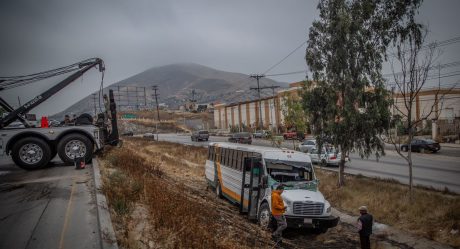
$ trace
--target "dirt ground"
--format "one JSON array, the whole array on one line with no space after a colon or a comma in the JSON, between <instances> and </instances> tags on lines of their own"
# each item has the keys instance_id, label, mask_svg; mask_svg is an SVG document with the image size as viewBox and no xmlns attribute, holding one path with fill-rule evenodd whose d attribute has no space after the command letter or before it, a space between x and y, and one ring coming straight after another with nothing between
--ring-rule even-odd
<instances>
[{"instance_id":1,"label":"dirt ground","mask_svg":"<svg viewBox=\"0 0 460 249\"><path fill-rule=\"evenodd\" d=\"M324 234L317 235L312 231L301 229L289 229L284 232L284 239L282 245L275 245L270 239L270 231L263 230L255 223L250 221L243 215L239 214L238 207L216 196L213 189L207 186L204 174L204 165L207 153L207 149L165 142L148 141L140 139L129 139L124 142L123 148L112 150L102 157L102 171L106 194L108 197L118 241L122 248L310 248L359 248L359 239L354 227L340 222L337 227L330 229ZM411 248L401 245L393 244L383 238L372 238L373 248ZM137 179L134 184L126 185L131 179ZM119 178L119 174L126 174L128 178ZM167 199L164 195L177 197ZM382 247L382 240L386 246ZM117 182L113 179L122 179ZM120 185L122 189L116 190Z\"/></svg>"}]
</instances>

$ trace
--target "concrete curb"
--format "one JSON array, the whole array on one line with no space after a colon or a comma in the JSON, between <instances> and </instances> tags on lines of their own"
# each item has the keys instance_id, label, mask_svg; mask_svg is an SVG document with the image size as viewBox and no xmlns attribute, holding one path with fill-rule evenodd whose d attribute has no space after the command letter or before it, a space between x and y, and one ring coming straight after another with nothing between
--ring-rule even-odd
<instances>
[{"instance_id":1,"label":"concrete curb","mask_svg":"<svg viewBox=\"0 0 460 249\"><path fill-rule=\"evenodd\" d=\"M381 223L374 222L373 229L373 235L371 236L383 237L391 241L401 244L409 246L415 249L453 249L453 247L434 241L425 238L410 234L406 232ZM353 216L343 213L336 209L332 207L332 215L340 217L340 221L355 226L357 221L358 216Z\"/></svg>"},{"instance_id":2,"label":"concrete curb","mask_svg":"<svg viewBox=\"0 0 460 249\"><path fill-rule=\"evenodd\" d=\"M114 230L112 224L105 195L102 192L102 183L100 171L97 159L93 159L92 163L93 167L94 180L95 184L98 220L101 238L101 245L102 249L118 249L117 241Z\"/></svg>"}]
</instances>

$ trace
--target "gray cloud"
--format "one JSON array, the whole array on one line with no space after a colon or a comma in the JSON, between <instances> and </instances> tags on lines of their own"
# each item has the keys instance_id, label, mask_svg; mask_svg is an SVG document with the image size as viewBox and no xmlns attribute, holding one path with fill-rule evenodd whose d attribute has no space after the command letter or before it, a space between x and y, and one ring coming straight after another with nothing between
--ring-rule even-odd
<instances>
[{"instance_id":1,"label":"gray cloud","mask_svg":"<svg viewBox=\"0 0 460 249\"><path fill-rule=\"evenodd\" d=\"M261 73L277 62L306 39L309 27L318 14L316 9L317 1L292 0L226 1L204 0L193 1L181 0L170 1L164 0L81 0L77 1L63 0L2 0L0 4L0 29L2 33L0 44L0 76L28 74L70 64L90 57L102 57L106 64L106 84L111 84L152 67L179 62L193 62L222 70L245 73ZM433 29L430 38L442 40L459 35L456 20L460 2L454 0L432 1L427 1L421 9L420 18ZM96 72L92 72L61 93L54 99L36 110L39 113L54 113L72 104L84 96L98 89L99 76ZM22 88L0 93L4 98L15 103L18 95L25 100L34 96L46 88L52 82L45 82L32 87ZM289 72L306 69L303 47L270 73ZM458 60L459 46L447 52L446 62ZM303 74L274 78L280 81L295 81L303 79Z\"/></svg>"}]
</instances>

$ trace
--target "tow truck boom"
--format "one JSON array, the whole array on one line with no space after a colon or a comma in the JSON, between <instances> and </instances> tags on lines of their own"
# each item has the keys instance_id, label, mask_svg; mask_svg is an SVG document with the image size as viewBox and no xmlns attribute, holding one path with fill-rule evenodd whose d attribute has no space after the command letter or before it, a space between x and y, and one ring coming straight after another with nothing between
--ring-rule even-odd
<instances>
[{"instance_id":1,"label":"tow truck boom","mask_svg":"<svg viewBox=\"0 0 460 249\"><path fill-rule=\"evenodd\" d=\"M11 106L8 105L4 100L0 98L0 105L6 110L11 112L8 115L0 120L0 129L4 128L13 122L18 119L22 121L24 120L24 115L29 111L36 107L48 99L74 81L80 77L86 72L95 66L99 66L99 71L104 72L105 68L102 59L98 58L94 58L89 61L79 64L79 70L57 84L51 88L29 101L15 110L11 110Z\"/></svg>"}]
</instances>

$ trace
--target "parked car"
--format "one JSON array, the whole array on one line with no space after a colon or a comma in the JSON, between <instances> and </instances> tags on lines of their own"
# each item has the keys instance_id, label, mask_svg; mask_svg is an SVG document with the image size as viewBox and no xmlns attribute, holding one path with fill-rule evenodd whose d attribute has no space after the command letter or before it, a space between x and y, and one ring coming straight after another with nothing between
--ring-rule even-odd
<instances>
[{"instance_id":1,"label":"parked car","mask_svg":"<svg viewBox=\"0 0 460 249\"><path fill-rule=\"evenodd\" d=\"M260 130L262 131L257 131L253 133L253 137L256 138L265 138L269 136L270 135L270 131L264 130Z\"/></svg>"},{"instance_id":2,"label":"parked car","mask_svg":"<svg viewBox=\"0 0 460 249\"><path fill-rule=\"evenodd\" d=\"M191 137L191 141L200 141L205 140L203 141L208 141L209 137L209 132L206 130L200 130L198 131L193 131Z\"/></svg>"},{"instance_id":3,"label":"parked car","mask_svg":"<svg viewBox=\"0 0 460 249\"><path fill-rule=\"evenodd\" d=\"M232 134L231 135L228 139L229 142L238 143L251 144L252 142L252 137L250 133L248 132L241 132Z\"/></svg>"},{"instance_id":4,"label":"parked car","mask_svg":"<svg viewBox=\"0 0 460 249\"><path fill-rule=\"evenodd\" d=\"M297 132L295 131L287 131L289 132L284 132L283 135L283 137L285 140L290 139L297 139Z\"/></svg>"},{"instance_id":5,"label":"parked car","mask_svg":"<svg viewBox=\"0 0 460 249\"><path fill-rule=\"evenodd\" d=\"M316 147L316 140L312 139L308 139L310 140L304 140L299 146L299 151L306 153L310 152L311 149Z\"/></svg>"},{"instance_id":6,"label":"parked car","mask_svg":"<svg viewBox=\"0 0 460 249\"><path fill-rule=\"evenodd\" d=\"M434 153L435 153L440 150L441 147L440 147L439 143L433 140L429 139L413 139L411 142L411 151L414 152L418 152L423 153L426 151L430 151ZM401 145L401 150L407 152L409 149L409 144L405 144Z\"/></svg>"},{"instance_id":7,"label":"parked car","mask_svg":"<svg viewBox=\"0 0 460 249\"><path fill-rule=\"evenodd\" d=\"M338 166L342 157L342 153L336 149L332 147L323 147L323 148L320 155L318 155L318 148L315 147L311 149L311 151L306 155L309 155L313 164L314 163L320 164L324 166L332 165L333 166ZM345 157L345 162L349 161L349 157Z\"/></svg>"},{"instance_id":8,"label":"parked car","mask_svg":"<svg viewBox=\"0 0 460 249\"><path fill-rule=\"evenodd\" d=\"M284 133L283 132L283 137L285 140L292 139L296 139L303 140L306 136L306 134L302 132L293 131L289 131Z\"/></svg>"}]
</instances>

